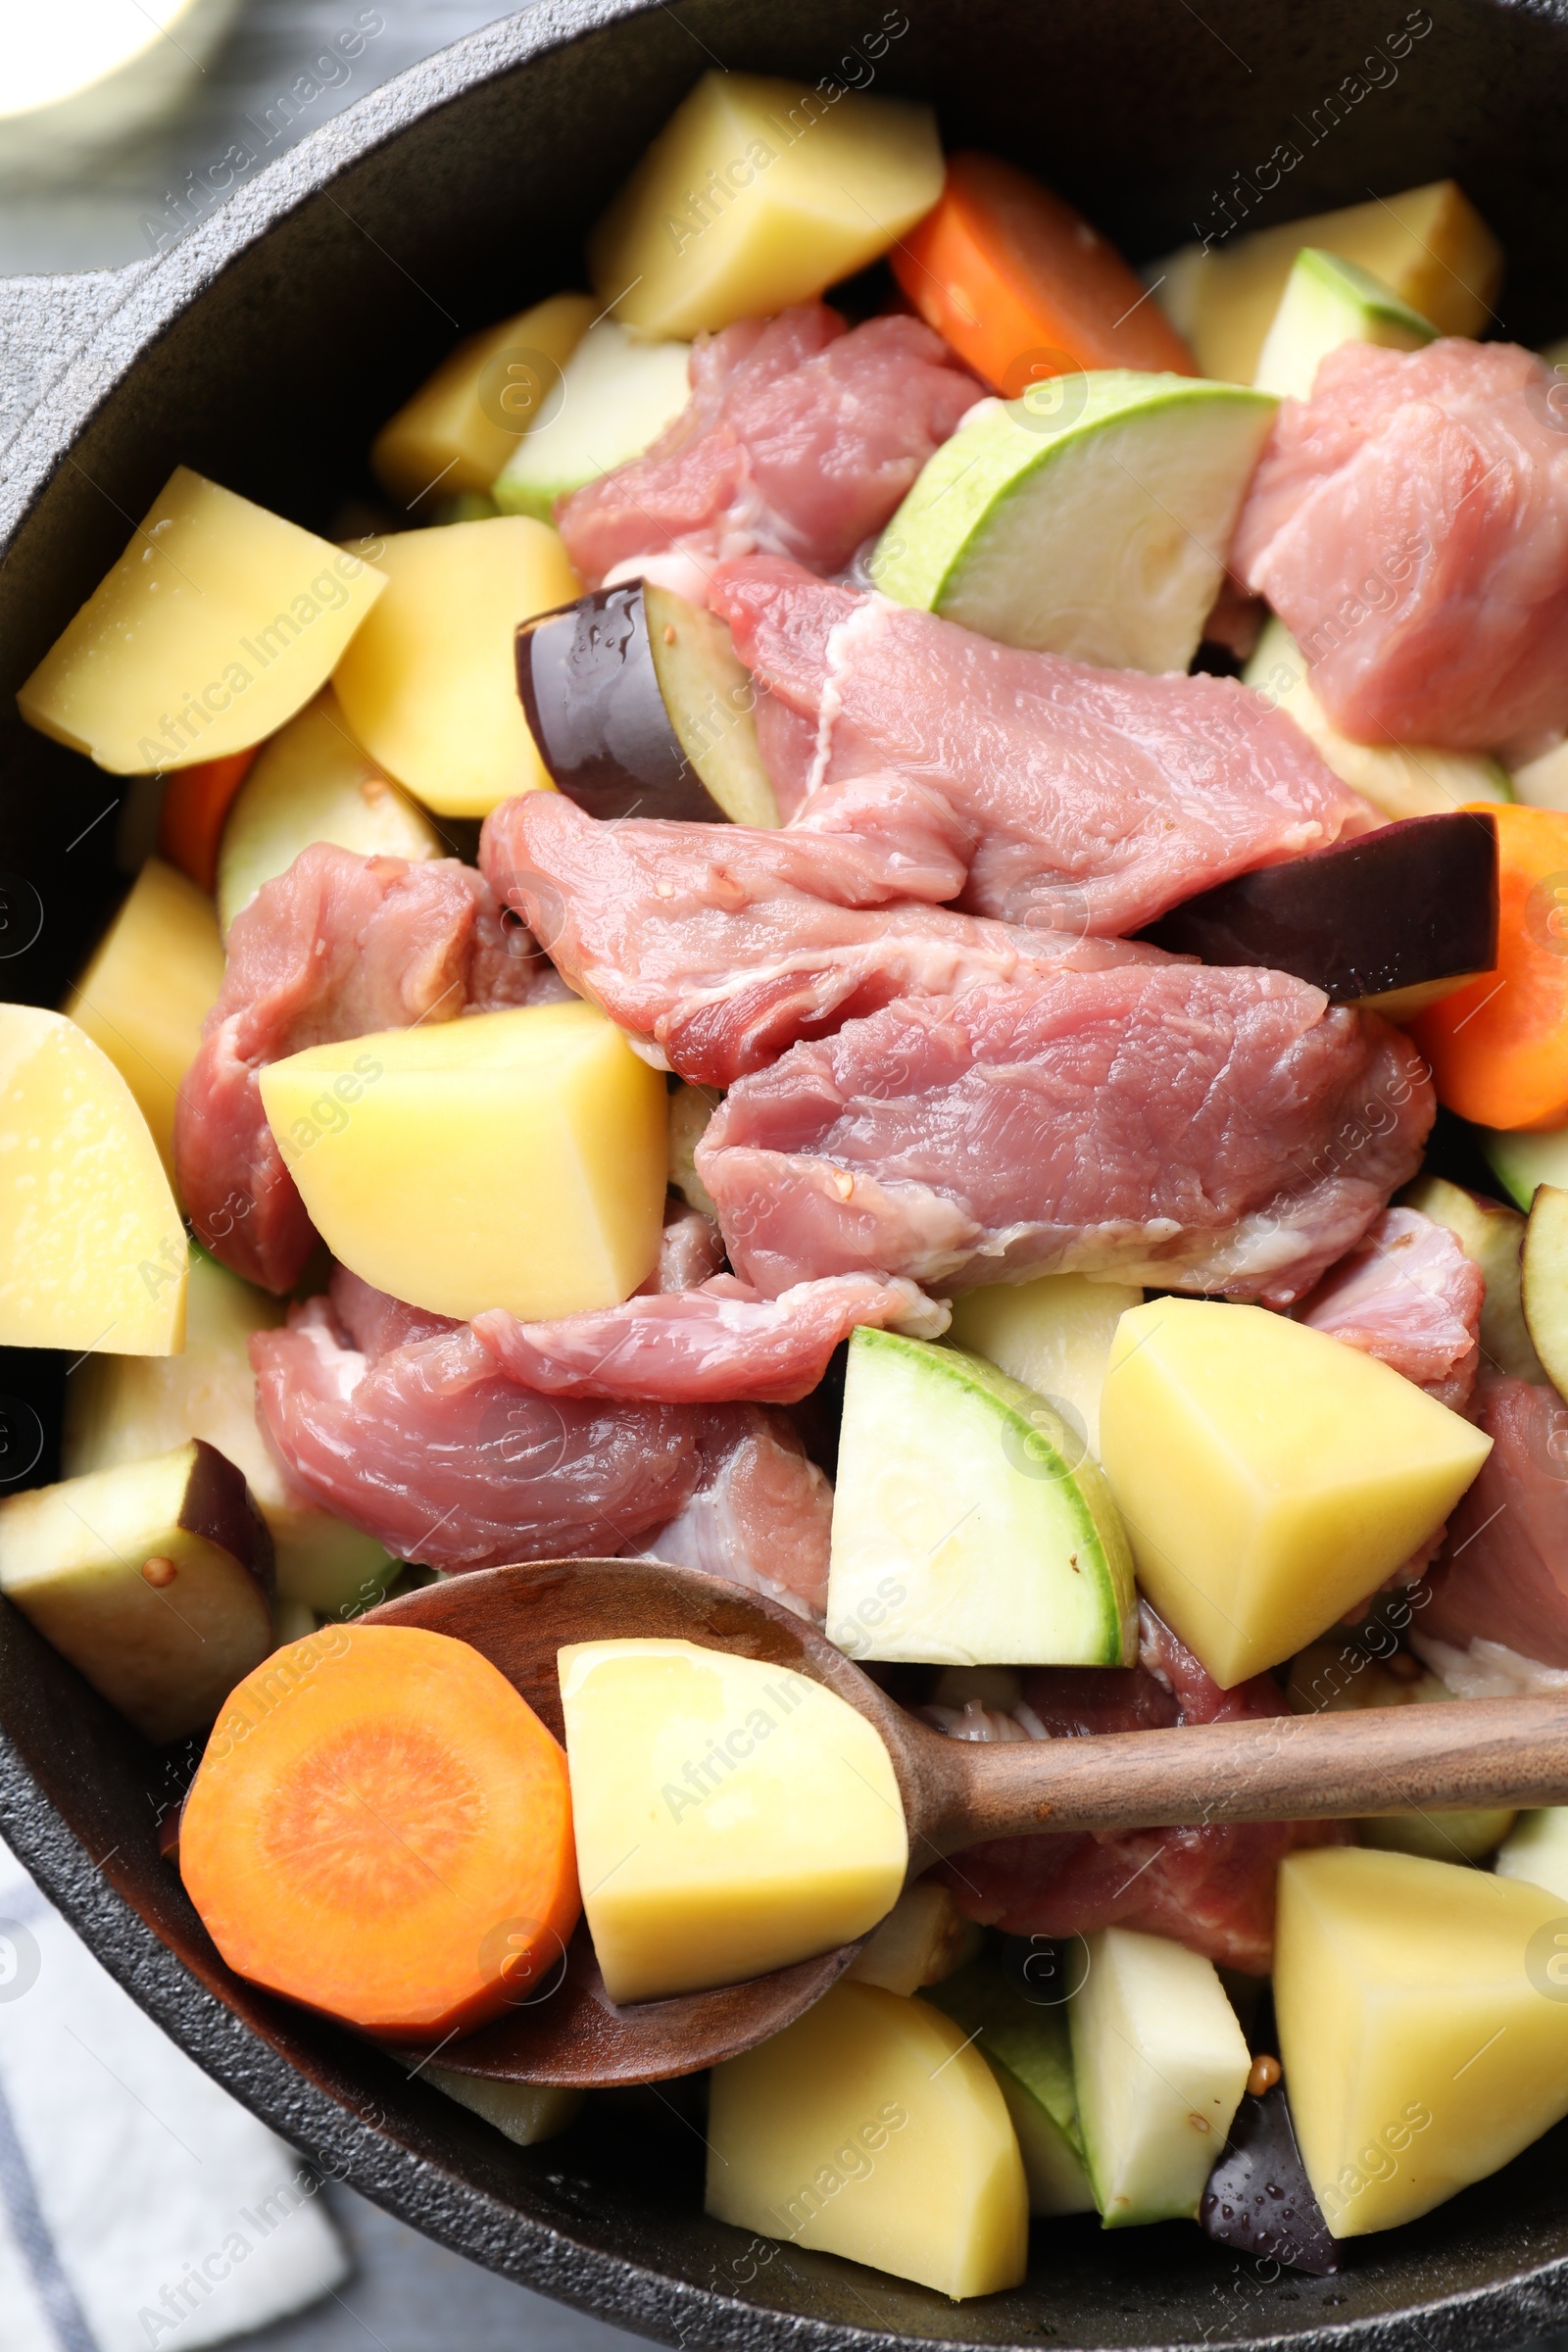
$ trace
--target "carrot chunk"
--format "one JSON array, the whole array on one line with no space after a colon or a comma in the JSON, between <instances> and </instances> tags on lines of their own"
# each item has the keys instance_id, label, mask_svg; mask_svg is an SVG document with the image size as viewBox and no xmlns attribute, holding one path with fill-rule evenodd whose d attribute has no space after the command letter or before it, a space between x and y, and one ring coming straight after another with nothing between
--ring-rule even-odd
<instances>
[{"instance_id":1,"label":"carrot chunk","mask_svg":"<svg viewBox=\"0 0 1568 2352\"><path fill-rule=\"evenodd\" d=\"M208 893L215 889L220 835L230 807L258 752L260 745L215 760L176 769L168 776L159 826L158 853Z\"/></svg>"},{"instance_id":2,"label":"carrot chunk","mask_svg":"<svg viewBox=\"0 0 1568 2352\"><path fill-rule=\"evenodd\" d=\"M1199 372L1184 342L1120 254L1069 204L1007 164L979 152L958 152L950 158L942 198L889 255L899 284L922 316L977 373L1006 398L1020 397L1031 382L1080 369Z\"/></svg>"},{"instance_id":3,"label":"carrot chunk","mask_svg":"<svg viewBox=\"0 0 1568 2352\"><path fill-rule=\"evenodd\" d=\"M548 1730L499 1671L466 1642L418 1629L337 1624L278 1650L234 1689L214 1731L179 1820L178 1864L186 1889L222 1956L237 1973L333 2017L391 2039L438 2037L479 2027L550 1981L580 1912L565 1755Z\"/></svg>"},{"instance_id":4,"label":"carrot chunk","mask_svg":"<svg viewBox=\"0 0 1568 2352\"><path fill-rule=\"evenodd\" d=\"M1486 806L1498 831L1499 964L1423 1011L1410 1025L1410 1033L1431 1063L1440 1102L1476 1124L1493 1128L1545 1130L1568 1124L1568 813L1521 806Z\"/></svg>"}]
</instances>

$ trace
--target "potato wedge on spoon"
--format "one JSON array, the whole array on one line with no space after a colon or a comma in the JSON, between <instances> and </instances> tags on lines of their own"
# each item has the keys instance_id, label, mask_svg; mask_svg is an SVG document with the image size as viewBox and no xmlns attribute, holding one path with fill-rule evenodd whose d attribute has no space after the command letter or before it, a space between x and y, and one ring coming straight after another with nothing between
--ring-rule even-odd
<instances>
[{"instance_id":1,"label":"potato wedge on spoon","mask_svg":"<svg viewBox=\"0 0 1568 2352\"><path fill-rule=\"evenodd\" d=\"M904 1806L913 1878L941 1856L993 1837L1223 1821L1353 1817L1424 1806L1535 1805L1568 1800L1568 1700L1538 1698L1248 1721L1056 1741L985 1745L946 1739L906 1712L806 1621L725 1580L657 1562L576 1559L470 1572L382 1605L361 1623L419 1627L468 1642L497 1667L558 1737L564 1732L557 1653L583 1642L659 1638L763 1661L820 1682L870 1721L886 1745ZM854 1961L856 1942L742 1983L669 1998L615 2005L606 1992L585 1927L580 1925L555 1979L524 1996L513 2014L445 2048L443 2066L506 2080L591 2086L662 2080L706 2068L761 2041L808 2009Z\"/></svg>"}]
</instances>

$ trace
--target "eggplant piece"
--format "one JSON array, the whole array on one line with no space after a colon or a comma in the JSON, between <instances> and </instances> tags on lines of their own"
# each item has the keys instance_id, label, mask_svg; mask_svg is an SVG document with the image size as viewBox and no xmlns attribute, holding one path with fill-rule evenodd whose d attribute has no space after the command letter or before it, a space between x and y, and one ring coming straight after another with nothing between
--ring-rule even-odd
<instances>
[{"instance_id":1,"label":"eggplant piece","mask_svg":"<svg viewBox=\"0 0 1568 2352\"><path fill-rule=\"evenodd\" d=\"M515 635L516 676L524 712L545 765L556 786L596 817L612 818L634 814L688 821L730 821L773 828L780 822L775 797L760 754L754 717L755 690L721 620L655 583L641 580L593 592L576 604L523 622Z\"/></svg>"},{"instance_id":2,"label":"eggplant piece","mask_svg":"<svg viewBox=\"0 0 1568 2352\"><path fill-rule=\"evenodd\" d=\"M1200 2226L1215 2241L1315 2276L1332 2276L1340 2269L1340 2252L1313 2194L1299 2155L1284 2083L1280 2081L1260 2096L1245 2095L1235 2116L1227 2145L1212 2169L1199 2209Z\"/></svg>"},{"instance_id":3,"label":"eggplant piece","mask_svg":"<svg viewBox=\"0 0 1568 2352\"><path fill-rule=\"evenodd\" d=\"M1216 965L1267 965L1321 987L1333 1003L1366 1003L1398 1018L1496 964L1498 919L1497 840L1494 817L1468 810L1402 820L1307 856L1238 876L1174 907L1141 935L1152 944Z\"/></svg>"},{"instance_id":4,"label":"eggplant piece","mask_svg":"<svg viewBox=\"0 0 1568 2352\"><path fill-rule=\"evenodd\" d=\"M156 1744L210 1725L231 1689L272 1650L272 1540L238 1469L205 1441L194 1440L168 1452L0 1500L0 1590L102 1695Z\"/></svg>"}]
</instances>

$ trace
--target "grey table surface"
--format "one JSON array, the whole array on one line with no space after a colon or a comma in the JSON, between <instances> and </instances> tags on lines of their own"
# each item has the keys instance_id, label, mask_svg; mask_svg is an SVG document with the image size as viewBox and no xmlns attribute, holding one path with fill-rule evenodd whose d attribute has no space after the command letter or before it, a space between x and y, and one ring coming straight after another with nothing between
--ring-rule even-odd
<instances>
[{"instance_id":1,"label":"grey table surface","mask_svg":"<svg viewBox=\"0 0 1568 2352\"><path fill-rule=\"evenodd\" d=\"M193 219L192 188L236 140L260 144L246 126L293 88L327 42L365 17L359 0L251 0L174 117L96 161L77 178L56 178L48 185L0 184L0 277L116 268L148 258L178 234L178 204ZM356 2260L355 2275L344 2288L300 2317L234 2342L245 2352L614 2352L643 2340L544 2299L449 2253L345 2189L329 2186L328 2197ZM420 58L506 13L490 0L378 0L370 14L381 22L343 81L302 104L290 130L298 137ZM290 142L285 134L267 149L273 156ZM1549 2352L1568 2352L1568 2338L1557 2338ZM0 10L0 71L4 52L3 14Z\"/></svg>"}]
</instances>

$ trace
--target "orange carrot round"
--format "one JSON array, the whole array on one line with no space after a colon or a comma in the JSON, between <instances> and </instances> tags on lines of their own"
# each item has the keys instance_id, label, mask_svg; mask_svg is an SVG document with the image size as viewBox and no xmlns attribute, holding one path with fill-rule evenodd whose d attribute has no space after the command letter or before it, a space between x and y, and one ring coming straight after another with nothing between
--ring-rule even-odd
<instances>
[{"instance_id":1,"label":"orange carrot round","mask_svg":"<svg viewBox=\"0 0 1568 2352\"><path fill-rule=\"evenodd\" d=\"M206 891L215 889L220 841L228 810L261 746L255 746L222 758L176 769L168 776L160 818L158 840L159 854Z\"/></svg>"},{"instance_id":2,"label":"orange carrot round","mask_svg":"<svg viewBox=\"0 0 1568 2352\"><path fill-rule=\"evenodd\" d=\"M1479 805L1496 823L1498 839L1499 939L1497 966L1426 1009L1410 1024L1410 1033L1432 1066L1439 1100L1467 1119L1490 1128L1546 1130L1568 1124L1568 813L1527 807Z\"/></svg>"},{"instance_id":3,"label":"orange carrot round","mask_svg":"<svg viewBox=\"0 0 1568 2352\"><path fill-rule=\"evenodd\" d=\"M238 1974L342 2021L392 2039L434 2039L479 2027L550 1980L580 1913L565 1753L514 1687L468 1643L416 1628L331 1625L273 1653L233 1690L214 1731L181 1814L177 1861L186 1889L223 1958Z\"/></svg>"},{"instance_id":4,"label":"orange carrot round","mask_svg":"<svg viewBox=\"0 0 1568 2352\"><path fill-rule=\"evenodd\" d=\"M1184 342L1120 254L1069 204L1006 163L977 152L958 152L950 158L944 191L937 204L890 254L894 274L919 313L980 376L1006 398L1020 397L1031 382L1079 369L1124 368L1196 374L1199 370Z\"/></svg>"}]
</instances>

